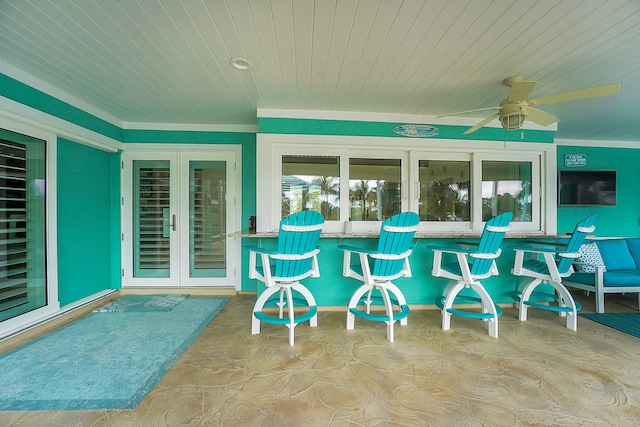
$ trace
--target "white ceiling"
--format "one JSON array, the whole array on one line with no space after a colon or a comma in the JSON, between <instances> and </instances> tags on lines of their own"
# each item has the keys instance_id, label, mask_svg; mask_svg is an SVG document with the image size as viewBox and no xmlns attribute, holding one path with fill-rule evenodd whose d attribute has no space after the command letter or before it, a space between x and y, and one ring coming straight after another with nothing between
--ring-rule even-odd
<instances>
[{"instance_id":1,"label":"white ceiling","mask_svg":"<svg viewBox=\"0 0 640 427\"><path fill-rule=\"evenodd\" d=\"M640 1L606 0L519 1L497 0L226 0L0 0L0 72L52 89L112 121L141 123L256 125L256 109L330 110L435 116L444 113L499 105L509 91L501 80L515 74L538 83L530 98L567 90L619 82L621 94L540 107L560 118L556 138L640 141L638 99L640 95ZM228 63L232 57L247 57L254 65L249 71L237 71ZM475 114L482 119L492 112Z\"/></svg>"}]
</instances>

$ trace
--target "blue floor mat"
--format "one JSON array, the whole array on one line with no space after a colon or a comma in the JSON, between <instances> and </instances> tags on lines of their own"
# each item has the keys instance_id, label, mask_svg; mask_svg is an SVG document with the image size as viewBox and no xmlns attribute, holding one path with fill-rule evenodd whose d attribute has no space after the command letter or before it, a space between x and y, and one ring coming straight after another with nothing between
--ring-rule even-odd
<instances>
[{"instance_id":1,"label":"blue floor mat","mask_svg":"<svg viewBox=\"0 0 640 427\"><path fill-rule=\"evenodd\" d=\"M226 304L230 298L187 297L169 311L150 311L94 312L8 352L0 356L0 411L129 409L134 408L139 403Z\"/></svg>"},{"instance_id":2,"label":"blue floor mat","mask_svg":"<svg viewBox=\"0 0 640 427\"><path fill-rule=\"evenodd\" d=\"M631 335L640 338L640 312L630 312L628 313L580 313L579 316L593 321L610 327Z\"/></svg>"}]
</instances>

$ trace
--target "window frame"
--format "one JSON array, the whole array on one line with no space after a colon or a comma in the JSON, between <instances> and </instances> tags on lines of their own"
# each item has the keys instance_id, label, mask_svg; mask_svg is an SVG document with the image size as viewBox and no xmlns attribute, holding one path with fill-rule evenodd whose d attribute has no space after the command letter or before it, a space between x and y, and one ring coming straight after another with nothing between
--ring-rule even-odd
<instances>
[{"instance_id":1,"label":"window frame","mask_svg":"<svg viewBox=\"0 0 640 427\"><path fill-rule=\"evenodd\" d=\"M539 156L534 153L519 152L509 153L488 153L482 152L474 155L474 163L472 166L472 188L474 179L476 184L473 191L474 199L482 200L482 161L489 161L518 162L531 162L532 166L531 172L532 176L531 194L532 202L531 206L532 222L518 222L512 221L510 226L512 231L535 232L542 230L542 203L541 190L542 186L541 179L541 160ZM474 228L483 227L484 223L482 220L482 205L477 203L472 206L472 221L475 223ZM478 175L475 174L477 170Z\"/></svg>"},{"instance_id":2,"label":"window frame","mask_svg":"<svg viewBox=\"0 0 640 427\"><path fill-rule=\"evenodd\" d=\"M474 187L474 171L473 156L471 152L457 151L449 152L433 150L412 150L410 155L412 168L410 180L413 184L410 209L415 212L419 212L419 162L422 160L447 161L468 161L470 164L470 191L469 196L472 203L471 221L452 222L424 221L420 221L418 228L418 232L429 233L434 233L455 232L464 233L472 229L474 210L473 198L475 198Z\"/></svg>"},{"instance_id":3,"label":"window frame","mask_svg":"<svg viewBox=\"0 0 640 427\"><path fill-rule=\"evenodd\" d=\"M420 221L418 233L439 235L448 234L454 235L477 234L485 227L481 215L482 185L482 161L526 161L532 163L532 223L517 222L512 224L511 233L518 232L528 235L555 235L557 222L556 195L556 148L554 144L544 143L526 143L495 141L467 141L459 140L319 135L257 134L257 158L271 161L258 161L256 170L258 178L256 188L257 232L276 232L280 220L282 155L340 156L340 221L325 221L324 231L328 233L342 233L348 217L348 170L350 157L401 158L402 194L402 211L418 211L418 166L420 160L470 160L471 172L470 197L472 202L471 222L435 222ZM353 233L378 233L380 221L352 221Z\"/></svg>"}]
</instances>

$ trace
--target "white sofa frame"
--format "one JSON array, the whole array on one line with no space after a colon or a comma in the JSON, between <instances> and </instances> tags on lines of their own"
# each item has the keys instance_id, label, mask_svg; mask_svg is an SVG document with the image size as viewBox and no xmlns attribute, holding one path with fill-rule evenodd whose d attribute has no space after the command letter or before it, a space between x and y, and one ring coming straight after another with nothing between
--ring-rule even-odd
<instances>
[{"instance_id":1,"label":"white sofa frame","mask_svg":"<svg viewBox=\"0 0 640 427\"><path fill-rule=\"evenodd\" d=\"M605 294L614 293L620 294L633 293L638 293L638 298L639 312L640 310L640 285L636 286L604 286L604 277L605 265L596 265L584 263L580 263L580 265L595 266L595 280L594 285L585 284L577 282L572 282L569 277L563 280L564 286L581 289L587 292L587 296L591 292L595 292L596 310L597 313L604 313L604 302Z\"/></svg>"}]
</instances>

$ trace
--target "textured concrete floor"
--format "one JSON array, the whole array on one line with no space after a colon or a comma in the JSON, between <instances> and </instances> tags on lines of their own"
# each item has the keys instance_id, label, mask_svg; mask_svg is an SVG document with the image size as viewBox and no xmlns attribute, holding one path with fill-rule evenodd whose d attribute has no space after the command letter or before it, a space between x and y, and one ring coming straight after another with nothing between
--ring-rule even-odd
<instances>
[{"instance_id":1,"label":"textured concrete floor","mask_svg":"<svg viewBox=\"0 0 640 427\"><path fill-rule=\"evenodd\" d=\"M250 319L253 297L242 295L234 297L142 402L134 410L11 412L0 412L0 426L402 426L425 425L461 426L572 425L578 426L637 425L640 417L640 339L581 318L576 333L566 329L564 320L551 312L530 308L528 322L519 322L516 309L506 308L500 320L499 339L489 338L485 323L479 320L453 317L451 330L443 332L440 327L440 313L436 310L412 310L407 327L396 326L395 343L387 342L384 324L357 319L355 331L346 331L344 312L320 312L318 327L297 326L295 346L289 346L286 326L263 325L261 335L250 335ZM637 297L633 295L607 295L606 308L608 312L637 310ZM593 311L593 297L575 293L586 311Z\"/></svg>"}]
</instances>

